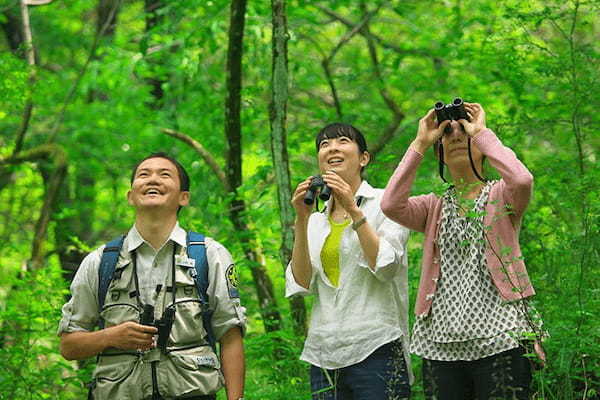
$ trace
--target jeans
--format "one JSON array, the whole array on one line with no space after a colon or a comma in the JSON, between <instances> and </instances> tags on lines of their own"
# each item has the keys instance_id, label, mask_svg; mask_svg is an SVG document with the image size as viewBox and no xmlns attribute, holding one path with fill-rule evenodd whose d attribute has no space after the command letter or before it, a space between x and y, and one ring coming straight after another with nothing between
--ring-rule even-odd
<instances>
[{"instance_id":1,"label":"jeans","mask_svg":"<svg viewBox=\"0 0 600 400\"><path fill-rule=\"evenodd\" d=\"M384 345L376 350L364 360L351 366L333 370L327 370L311 365L311 384L312 400L395 400L408 399L410 395L410 388L407 368L402 349L401 341L395 341Z\"/></svg>"},{"instance_id":2,"label":"jeans","mask_svg":"<svg viewBox=\"0 0 600 400\"><path fill-rule=\"evenodd\" d=\"M530 361L524 356L525 350L521 347L488 357L472 361L439 361L423 359L423 381L426 400L528 400L530 393L530 383L532 378Z\"/></svg>"}]
</instances>

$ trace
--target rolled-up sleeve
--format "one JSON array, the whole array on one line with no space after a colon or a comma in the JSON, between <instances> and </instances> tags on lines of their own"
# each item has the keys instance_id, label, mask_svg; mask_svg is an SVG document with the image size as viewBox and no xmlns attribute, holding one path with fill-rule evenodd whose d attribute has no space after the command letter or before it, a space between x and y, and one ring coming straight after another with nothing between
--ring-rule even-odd
<instances>
[{"instance_id":1,"label":"rolled-up sleeve","mask_svg":"<svg viewBox=\"0 0 600 400\"><path fill-rule=\"evenodd\" d=\"M67 333L79 331L92 331L96 326L99 318L98 307L98 270L103 247L102 247L87 255L82 262L75 275L70 287L72 297L62 308L62 317L59 323L57 334Z\"/></svg>"},{"instance_id":2,"label":"rolled-up sleeve","mask_svg":"<svg viewBox=\"0 0 600 400\"><path fill-rule=\"evenodd\" d=\"M212 322L212 329L217 341L230 329L237 326L241 329L242 334L245 334L246 328L246 310L241 304L238 289L238 278L232 256L226 248L219 243L213 240L207 239L207 256L209 268L209 283L208 292L210 309L213 310Z\"/></svg>"},{"instance_id":3,"label":"rolled-up sleeve","mask_svg":"<svg viewBox=\"0 0 600 400\"><path fill-rule=\"evenodd\" d=\"M375 227L376 233L379 238L379 247L374 269L371 269L362 250L358 258L360 266L369 269L378 280L385 281L391 279L396 272L398 266L407 264L406 247L409 234L408 229L384 217L383 221L379 226Z\"/></svg>"},{"instance_id":4,"label":"rolled-up sleeve","mask_svg":"<svg viewBox=\"0 0 600 400\"><path fill-rule=\"evenodd\" d=\"M313 294L314 283L315 279L315 274L313 269L310 285L308 289L305 288L297 283L293 274L291 261L286 268L286 288L285 297L290 297L296 295L306 296L307 295Z\"/></svg>"}]
</instances>

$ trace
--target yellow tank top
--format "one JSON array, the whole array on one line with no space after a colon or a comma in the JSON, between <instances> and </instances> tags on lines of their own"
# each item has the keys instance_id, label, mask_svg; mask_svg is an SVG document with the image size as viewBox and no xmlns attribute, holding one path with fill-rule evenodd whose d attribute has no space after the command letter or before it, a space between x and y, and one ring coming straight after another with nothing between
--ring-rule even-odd
<instances>
[{"instance_id":1,"label":"yellow tank top","mask_svg":"<svg viewBox=\"0 0 600 400\"><path fill-rule=\"evenodd\" d=\"M342 235L345 228L350 224L351 220L346 220L341 223L337 223L332 220L330 215L328 219L331 227L331 231L326 239L321 252L321 260L325 274L326 274L332 284L337 288L339 281L340 270L339 263L339 249Z\"/></svg>"}]
</instances>

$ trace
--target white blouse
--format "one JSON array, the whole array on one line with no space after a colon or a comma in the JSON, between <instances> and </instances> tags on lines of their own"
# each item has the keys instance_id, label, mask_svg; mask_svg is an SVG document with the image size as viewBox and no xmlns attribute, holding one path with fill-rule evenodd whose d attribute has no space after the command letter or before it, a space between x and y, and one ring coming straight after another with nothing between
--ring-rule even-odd
<instances>
[{"instance_id":1,"label":"white blouse","mask_svg":"<svg viewBox=\"0 0 600 400\"><path fill-rule=\"evenodd\" d=\"M311 322L304 348L300 359L318 367L329 369L338 369L361 362L382 345L398 339L402 340L408 367L408 313L407 257L406 246L409 230L385 217L379 205L384 189L374 189L364 180L355 195L357 201L361 197L360 208L379 237L379 250L374 271L370 268L364 255L356 232L349 226L344 230L340 244L340 274L338 287L333 286L323 270L320 254L330 230L328 211L312 213L308 223L308 244L313 273L308 291L294 280L290 262L286 271L286 296L314 294Z\"/></svg>"}]
</instances>

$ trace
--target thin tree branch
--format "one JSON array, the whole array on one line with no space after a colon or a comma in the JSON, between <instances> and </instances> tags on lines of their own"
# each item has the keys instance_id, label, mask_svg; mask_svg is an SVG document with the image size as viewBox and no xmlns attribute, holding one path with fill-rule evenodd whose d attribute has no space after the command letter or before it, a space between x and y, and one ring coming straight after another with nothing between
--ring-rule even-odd
<instances>
[{"instance_id":1,"label":"thin tree branch","mask_svg":"<svg viewBox=\"0 0 600 400\"><path fill-rule=\"evenodd\" d=\"M333 77L329 67L329 63L324 59L321 63L324 70L326 80L330 88L333 99L333 101L336 111L336 113L339 119L342 119L343 116L341 103L338 96L337 91Z\"/></svg>"},{"instance_id":2,"label":"thin tree branch","mask_svg":"<svg viewBox=\"0 0 600 400\"><path fill-rule=\"evenodd\" d=\"M50 161L54 164L54 168L50 177L45 196L43 205L35 227L34 238L32 245L31 260L30 265L33 271L43 267L43 245L46 235L53 207L57 198L60 188L63 184L67 169L67 161L66 154L62 147L54 144L44 144L8 157L0 157L0 165L15 165L30 161Z\"/></svg>"},{"instance_id":3,"label":"thin tree branch","mask_svg":"<svg viewBox=\"0 0 600 400\"><path fill-rule=\"evenodd\" d=\"M110 26L116 12L120 5L122 0L117 0L110 12L104 24L100 30L97 30L91 47L88 54L86 61L79 72L68 93L59 112L56 120L50 132L48 142L53 143L56 139L60 126L61 126L65 116L67 107L72 100L79 85L88 68L90 63L94 59L97 48L104 33Z\"/></svg>"},{"instance_id":4,"label":"thin tree branch","mask_svg":"<svg viewBox=\"0 0 600 400\"><path fill-rule=\"evenodd\" d=\"M328 63L331 62L334 57L341 48L347 43L358 33L365 28L372 17L377 14L382 5L380 4L376 9L372 11L367 13L360 22L351 28L342 38L339 42L332 50L326 60Z\"/></svg>"},{"instance_id":5,"label":"thin tree branch","mask_svg":"<svg viewBox=\"0 0 600 400\"><path fill-rule=\"evenodd\" d=\"M404 133L408 129L414 128L415 124L419 120L418 118L411 121L404 126L400 128L399 125L394 128L394 121L392 121L384 131L375 144L375 145L370 147L369 152L374 158L378 153L380 153L385 146L389 143L391 139L398 135Z\"/></svg>"},{"instance_id":6,"label":"thin tree branch","mask_svg":"<svg viewBox=\"0 0 600 400\"><path fill-rule=\"evenodd\" d=\"M29 65L31 66L35 65L34 51L33 47L31 30L30 25L30 21L27 3L25 0L20 0L20 7L22 18L22 23L24 38L26 49L26 58Z\"/></svg>"},{"instance_id":7,"label":"thin tree branch","mask_svg":"<svg viewBox=\"0 0 600 400\"><path fill-rule=\"evenodd\" d=\"M322 60L322 66L324 70L326 79L330 87L334 102L338 118L340 119L343 117L341 104L334 81L330 65L337 52L358 33L359 33L368 22L372 16L378 12L381 5L379 5L373 12L369 13L355 26L346 33L334 48L333 48L328 56Z\"/></svg>"},{"instance_id":8,"label":"thin tree branch","mask_svg":"<svg viewBox=\"0 0 600 400\"><path fill-rule=\"evenodd\" d=\"M321 65L324 71L326 80L329 86L333 100L332 104L336 110L336 113L339 119L342 119L343 114L342 111L341 103L337 94L337 91L333 77L329 67L329 62L327 61L329 58L321 48L320 44L317 40L310 36L306 35L300 35L315 45L315 47L322 57Z\"/></svg>"},{"instance_id":9,"label":"thin tree branch","mask_svg":"<svg viewBox=\"0 0 600 400\"><path fill-rule=\"evenodd\" d=\"M62 147L54 144L44 144L28 150L23 151L17 154L4 157L0 157L0 166L9 165L17 165L24 162L33 161L46 158L53 156L57 159L55 162L59 164L66 163L66 155Z\"/></svg>"},{"instance_id":10,"label":"thin tree branch","mask_svg":"<svg viewBox=\"0 0 600 400\"><path fill-rule=\"evenodd\" d=\"M186 134L167 128L162 128L160 131L185 143L194 149L208 165L215 174L224 187L227 193L232 191L231 186L224 170L220 166L217 161L207 149L200 143Z\"/></svg>"},{"instance_id":11,"label":"thin tree branch","mask_svg":"<svg viewBox=\"0 0 600 400\"><path fill-rule=\"evenodd\" d=\"M336 105L330 100L330 99L323 95L323 96L313 92L313 91L299 87L298 86L297 91L298 92L306 94L309 98L310 98L323 102L323 104L329 107L332 107Z\"/></svg>"},{"instance_id":12,"label":"thin tree branch","mask_svg":"<svg viewBox=\"0 0 600 400\"><path fill-rule=\"evenodd\" d=\"M302 37L313 43L323 58L321 64L324 71L325 77L330 89L333 100L333 104L336 110L336 114L340 120L343 116L342 108L335 83L333 74L331 70L330 65L338 51L358 33L362 30L365 25L380 9L381 5L379 5L376 9L364 17L357 25L349 27L351 28L333 48L327 56L323 50L322 50L319 42L312 37L307 35L302 35Z\"/></svg>"},{"instance_id":13,"label":"thin tree branch","mask_svg":"<svg viewBox=\"0 0 600 400\"><path fill-rule=\"evenodd\" d=\"M43 265L44 253L43 246L46 236L52 212L55 204L58 197L59 191L62 186L66 176L67 170L67 166L64 152L54 160L55 167L51 174L44 199L44 202L38 219L36 223L34 238L32 245L31 264L32 270L39 270Z\"/></svg>"},{"instance_id":14,"label":"thin tree branch","mask_svg":"<svg viewBox=\"0 0 600 400\"><path fill-rule=\"evenodd\" d=\"M18 130L16 134L17 137L15 142L15 146L13 150L13 154L16 154L20 152L23 146L24 141L26 133L28 129L32 114L33 108L33 102L30 93L28 95L23 113L22 120ZM29 91L32 89L28 89Z\"/></svg>"},{"instance_id":15,"label":"thin tree branch","mask_svg":"<svg viewBox=\"0 0 600 400\"><path fill-rule=\"evenodd\" d=\"M374 41L373 36L370 32L367 18L367 23L365 24L363 29L365 33L364 37L367 43L370 57L373 67L374 74L376 79L379 93L386 105L392 113L392 120L385 129L376 146L371 149L371 154L374 156L381 151L386 144L393 138L405 116L398 105L393 99L387 89L385 81L382 74L377 54L377 50ZM361 2L361 8L367 17L372 14L368 11L364 2Z\"/></svg>"},{"instance_id":16,"label":"thin tree branch","mask_svg":"<svg viewBox=\"0 0 600 400\"><path fill-rule=\"evenodd\" d=\"M54 0L23 0L23 4L24 3L27 5L32 6L45 5L50 3Z\"/></svg>"},{"instance_id":17,"label":"thin tree branch","mask_svg":"<svg viewBox=\"0 0 600 400\"><path fill-rule=\"evenodd\" d=\"M34 49L29 16L28 4L26 0L20 0L20 6L24 44L25 44L26 58L29 68L27 95L21 123L17 131L16 136L15 146L13 150L13 154L17 154L21 151L31 118L33 107L32 93L31 93L33 85L36 79L35 60L35 49Z\"/></svg>"},{"instance_id":18,"label":"thin tree branch","mask_svg":"<svg viewBox=\"0 0 600 400\"><path fill-rule=\"evenodd\" d=\"M375 34L368 32L364 28L359 31L362 36L371 36L378 44L384 48L390 49L403 56L408 55L414 55L426 57L431 57L432 55L427 51L419 49L408 49L402 48L392 43L388 42L379 36ZM335 20L340 22L350 28L354 27L355 25L352 21L340 15L324 6L317 4L313 5Z\"/></svg>"}]
</instances>

